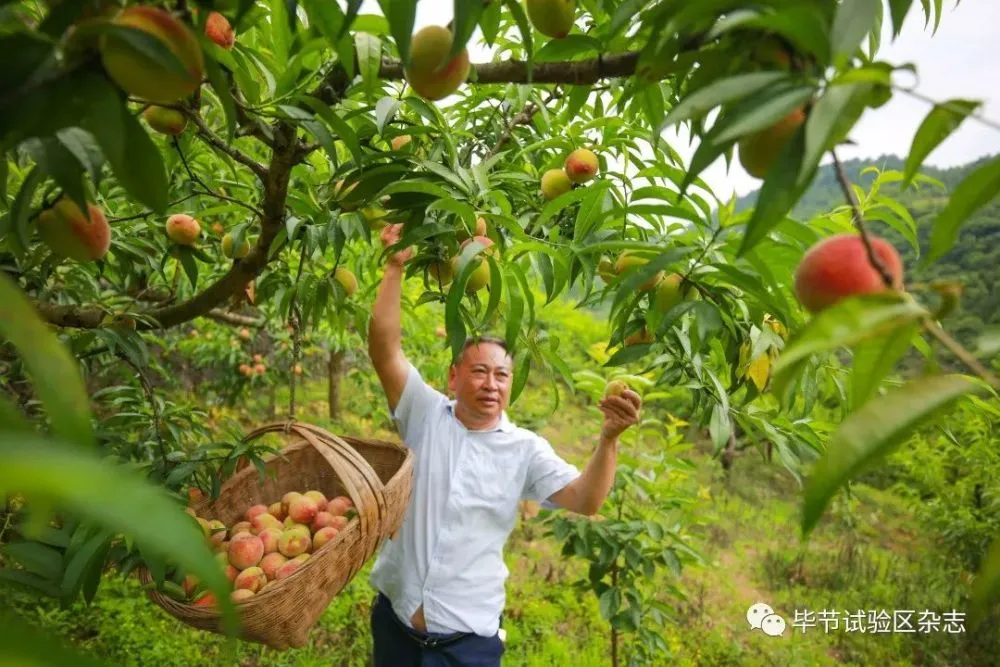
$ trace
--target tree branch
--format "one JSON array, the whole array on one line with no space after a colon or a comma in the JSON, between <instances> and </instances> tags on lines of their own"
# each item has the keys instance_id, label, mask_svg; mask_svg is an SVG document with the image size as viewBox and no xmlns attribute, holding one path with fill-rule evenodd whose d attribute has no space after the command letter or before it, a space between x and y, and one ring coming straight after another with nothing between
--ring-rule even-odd
<instances>
[{"instance_id":1,"label":"tree branch","mask_svg":"<svg viewBox=\"0 0 1000 667\"><path fill-rule=\"evenodd\" d=\"M215 148L253 171L257 176L264 178L267 171L266 167L230 145L224 141L210 129L198 113L188 108L183 108L185 113L195 124L198 128L197 136Z\"/></svg>"},{"instance_id":2,"label":"tree branch","mask_svg":"<svg viewBox=\"0 0 1000 667\"><path fill-rule=\"evenodd\" d=\"M876 269L886 286L890 288L894 285L894 278L875 252L869 235L864 222L859 203L845 171L835 151L830 150L835 168L836 175L841 188L852 210L855 225L861 236L870 264Z\"/></svg>"},{"instance_id":3,"label":"tree branch","mask_svg":"<svg viewBox=\"0 0 1000 667\"><path fill-rule=\"evenodd\" d=\"M503 147L512 136L514 130L517 126L529 124L536 113L550 102L561 96L557 91L552 91L540 106L530 102L511 120L495 144L487 154L485 158L487 160L494 156L499 149Z\"/></svg>"},{"instance_id":4,"label":"tree branch","mask_svg":"<svg viewBox=\"0 0 1000 667\"><path fill-rule=\"evenodd\" d=\"M221 323L237 326L244 326L258 328L263 328L266 324L266 320L238 314L220 309L213 309L204 316L208 318Z\"/></svg>"},{"instance_id":5,"label":"tree branch","mask_svg":"<svg viewBox=\"0 0 1000 667\"><path fill-rule=\"evenodd\" d=\"M590 84L606 78L626 77L634 74L639 57L639 52L627 52L617 54L603 55L590 60L534 63L530 75L526 61L508 61L473 64L469 81L480 84L497 83L528 83L545 84L560 83L576 85ZM388 80L401 80L405 78L402 63L398 60L383 58L379 74L380 78Z\"/></svg>"}]
</instances>

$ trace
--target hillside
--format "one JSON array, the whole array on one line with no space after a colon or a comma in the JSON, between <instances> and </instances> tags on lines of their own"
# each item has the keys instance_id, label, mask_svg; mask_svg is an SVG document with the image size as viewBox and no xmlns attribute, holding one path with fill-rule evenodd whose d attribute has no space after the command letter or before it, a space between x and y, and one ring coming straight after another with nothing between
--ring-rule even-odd
<instances>
[{"instance_id":1,"label":"hillside","mask_svg":"<svg viewBox=\"0 0 1000 667\"><path fill-rule=\"evenodd\" d=\"M883 222L870 221L871 230L891 240L903 256L907 270L907 282L911 284L941 278L958 279L965 285L961 308L948 318L946 324L964 343L971 344L988 325L1000 325L1000 288L998 284L1000 261L1000 201L992 202L969 218L963 226L956 244L949 252L928 268L921 265L922 257L926 254L934 219L946 203L948 192L970 172L989 158L983 158L974 162L946 169L928 167L921 170L924 174L941 182L947 190L925 185L901 191L895 186L884 186L883 192L903 204L910 212L917 224L921 258L900 235ZM792 217L804 221L844 204L844 199L831 164L821 167L813 184L793 210ZM851 160L843 163L849 178L867 190L874 178L872 172L862 176L863 169L874 167L883 170L902 170L904 162L899 156L886 155L875 158ZM737 200L737 207L741 210L751 207L757 196L755 191Z\"/></svg>"}]
</instances>

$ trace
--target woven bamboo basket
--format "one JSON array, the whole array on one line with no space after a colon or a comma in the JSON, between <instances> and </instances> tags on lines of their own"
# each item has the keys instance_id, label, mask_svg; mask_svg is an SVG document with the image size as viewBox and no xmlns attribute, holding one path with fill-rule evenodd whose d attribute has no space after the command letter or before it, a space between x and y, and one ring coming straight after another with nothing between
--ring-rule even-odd
<instances>
[{"instance_id":1,"label":"woven bamboo basket","mask_svg":"<svg viewBox=\"0 0 1000 667\"><path fill-rule=\"evenodd\" d=\"M344 495L352 499L358 515L336 537L314 552L296 572L238 605L242 639L281 649L304 646L309 632L329 603L373 556L384 540L401 528L412 489L413 455L404 445L389 442L335 435L318 427L300 422L270 423L246 435L245 443L267 434L287 432L291 438L280 454L266 459L266 467L275 473L261 482L255 467L245 466L224 484L215 503L205 500L193 506L198 516L221 520L228 526L240 520L246 509L255 504L277 502L286 492L317 489L329 498ZM192 627L222 634L221 613L177 601L150 587L147 595L171 615ZM141 568L137 574L144 585L152 582L152 576Z\"/></svg>"}]
</instances>

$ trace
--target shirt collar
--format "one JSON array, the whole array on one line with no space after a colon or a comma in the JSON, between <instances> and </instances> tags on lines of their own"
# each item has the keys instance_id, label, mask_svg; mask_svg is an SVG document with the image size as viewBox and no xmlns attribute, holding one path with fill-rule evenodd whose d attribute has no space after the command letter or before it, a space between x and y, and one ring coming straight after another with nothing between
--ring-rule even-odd
<instances>
[{"instance_id":1,"label":"shirt collar","mask_svg":"<svg viewBox=\"0 0 1000 667\"><path fill-rule=\"evenodd\" d=\"M513 432L516 427L514 423L509 420L507 413L504 410L497 425L490 429L484 430L471 431L469 432L486 433L499 431L506 433ZM456 403L456 399L451 399L447 404L447 410L456 421L458 421L454 411Z\"/></svg>"}]
</instances>

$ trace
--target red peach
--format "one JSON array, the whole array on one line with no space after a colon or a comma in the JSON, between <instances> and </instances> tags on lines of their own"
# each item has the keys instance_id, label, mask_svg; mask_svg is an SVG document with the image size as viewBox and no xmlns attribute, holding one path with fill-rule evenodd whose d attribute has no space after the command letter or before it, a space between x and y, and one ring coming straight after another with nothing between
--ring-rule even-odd
<instances>
[{"instance_id":1,"label":"red peach","mask_svg":"<svg viewBox=\"0 0 1000 667\"><path fill-rule=\"evenodd\" d=\"M268 513L269 511L268 507L262 504L254 505L247 510L244 516L246 521L252 521L254 517L259 515Z\"/></svg>"},{"instance_id":2,"label":"red peach","mask_svg":"<svg viewBox=\"0 0 1000 667\"><path fill-rule=\"evenodd\" d=\"M255 592L246 588L238 588L233 590L230 595L232 600L235 602L240 602L255 596Z\"/></svg>"},{"instance_id":3,"label":"red peach","mask_svg":"<svg viewBox=\"0 0 1000 667\"><path fill-rule=\"evenodd\" d=\"M292 500L289 504L288 516L298 523L307 524L311 523L315 517L318 511L317 503L306 496L301 496Z\"/></svg>"},{"instance_id":4,"label":"red peach","mask_svg":"<svg viewBox=\"0 0 1000 667\"><path fill-rule=\"evenodd\" d=\"M225 570L225 574L227 578L230 582L234 582L240 571L231 565L231 564L227 564Z\"/></svg>"},{"instance_id":5,"label":"red peach","mask_svg":"<svg viewBox=\"0 0 1000 667\"><path fill-rule=\"evenodd\" d=\"M282 523L270 514L265 513L255 516L251 522L251 532L254 534L258 534L264 530L271 528L279 531L282 527Z\"/></svg>"},{"instance_id":6,"label":"red peach","mask_svg":"<svg viewBox=\"0 0 1000 667\"><path fill-rule=\"evenodd\" d=\"M254 566L241 571L234 581L235 588L240 589L247 589L256 592L266 583L266 577L264 571L259 566Z\"/></svg>"},{"instance_id":7,"label":"red peach","mask_svg":"<svg viewBox=\"0 0 1000 667\"><path fill-rule=\"evenodd\" d=\"M316 504L319 511L324 511L328 501L324 494L322 492L315 490L310 490L305 493L304 496L313 500Z\"/></svg>"},{"instance_id":8,"label":"red peach","mask_svg":"<svg viewBox=\"0 0 1000 667\"><path fill-rule=\"evenodd\" d=\"M100 208L93 204L88 204L86 216L74 201L64 195L51 207L38 214L37 225L41 239L56 256L69 258L79 262L87 262L102 259L109 250L111 241L111 230L106 218Z\"/></svg>"},{"instance_id":9,"label":"red peach","mask_svg":"<svg viewBox=\"0 0 1000 667\"><path fill-rule=\"evenodd\" d=\"M798 299L809 312L817 313L850 296L880 292L886 289L880 274L870 263L864 243L859 235L849 233L832 236L819 242L807 251L796 270L794 286ZM899 254L891 244L881 238L873 237L872 242L873 250L893 279L893 288L902 289L903 267Z\"/></svg>"},{"instance_id":10,"label":"red peach","mask_svg":"<svg viewBox=\"0 0 1000 667\"><path fill-rule=\"evenodd\" d=\"M261 540L264 546L264 555L277 551L278 540L282 532L279 528L267 528L259 533L258 536Z\"/></svg>"},{"instance_id":11,"label":"red peach","mask_svg":"<svg viewBox=\"0 0 1000 667\"><path fill-rule=\"evenodd\" d=\"M207 607L215 607L217 603L214 594L211 592L206 592L194 602L194 606Z\"/></svg>"},{"instance_id":12,"label":"red peach","mask_svg":"<svg viewBox=\"0 0 1000 667\"><path fill-rule=\"evenodd\" d=\"M283 513L288 516L289 507L291 500L297 497L302 497L302 494L298 492L293 491L285 494L282 498L281 502Z\"/></svg>"},{"instance_id":13,"label":"red peach","mask_svg":"<svg viewBox=\"0 0 1000 667\"><path fill-rule=\"evenodd\" d=\"M325 511L335 516L343 516L352 505L352 504L349 498L343 496L339 496L329 501L329 502Z\"/></svg>"},{"instance_id":14,"label":"red peach","mask_svg":"<svg viewBox=\"0 0 1000 667\"><path fill-rule=\"evenodd\" d=\"M216 44L224 49L228 50L232 49L235 43L235 34L228 19L220 13L212 11L207 17L205 27L205 35Z\"/></svg>"},{"instance_id":15,"label":"red peach","mask_svg":"<svg viewBox=\"0 0 1000 667\"><path fill-rule=\"evenodd\" d=\"M274 579L277 569L289 560L285 556L278 552L265 554L259 565L268 579Z\"/></svg>"},{"instance_id":16,"label":"red peach","mask_svg":"<svg viewBox=\"0 0 1000 667\"><path fill-rule=\"evenodd\" d=\"M281 502L279 501L268 506L268 513L276 517L279 521L283 521L286 517L286 512L283 510Z\"/></svg>"},{"instance_id":17,"label":"red peach","mask_svg":"<svg viewBox=\"0 0 1000 667\"><path fill-rule=\"evenodd\" d=\"M314 533L323 528L333 525L335 516L327 512L318 512L311 525L311 529Z\"/></svg>"},{"instance_id":18,"label":"red peach","mask_svg":"<svg viewBox=\"0 0 1000 667\"><path fill-rule=\"evenodd\" d=\"M242 533L233 538L228 549L229 560L232 565L238 569L243 570L257 565L263 556L264 545L258 536Z\"/></svg>"},{"instance_id":19,"label":"red peach","mask_svg":"<svg viewBox=\"0 0 1000 667\"><path fill-rule=\"evenodd\" d=\"M327 526L317 531L313 539L313 550L316 551L322 547L325 544L334 538L339 533L338 529L331 526Z\"/></svg>"},{"instance_id":20,"label":"red peach","mask_svg":"<svg viewBox=\"0 0 1000 667\"><path fill-rule=\"evenodd\" d=\"M201 233L201 228L199 223L196 219L189 215L183 214L174 214L167 219L166 226L166 232L169 239L175 243L182 245L193 245Z\"/></svg>"},{"instance_id":21,"label":"red peach","mask_svg":"<svg viewBox=\"0 0 1000 667\"><path fill-rule=\"evenodd\" d=\"M234 524L230 532L230 536L233 537L238 534L243 532L247 533L251 533L251 525L249 521L241 521Z\"/></svg>"},{"instance_id":22,"label":"red peach","mask_svg":"<svg viewBox=\"0 0 1000 667\"><path fill-rule=\"evenodd\" d=\"M281 566L280 566L275 573L275 580L281 580L288 577L301 567L302 563L301 561L294 560L290 560Z\"/></svg>"},{"instance_id":23,"label":"red peach","mask_svg":"<svg viewBox=\"0 0 1000 667\"><path fill-rule=\"evenodd\" d=\"M287 531L281 534L278 544L278 549L281 554L287 557L292 558L308 551L311 545L311 539L309 535L296 531Z\"/></svg>"},{"instance_id":24,"label":"red peach","mask_svg":"<svg viewBox=\"0 0 1000 667\"><path fill-rule=\"evenodd\" d=\"M199 582L198 578L193 575L187 575L184 579L182 583L182 587L186 594L190 597L193 595L198 586Z\"/></svg>"}]
</instances>

